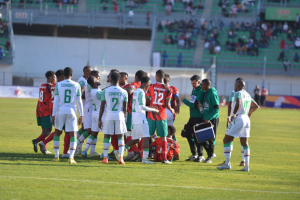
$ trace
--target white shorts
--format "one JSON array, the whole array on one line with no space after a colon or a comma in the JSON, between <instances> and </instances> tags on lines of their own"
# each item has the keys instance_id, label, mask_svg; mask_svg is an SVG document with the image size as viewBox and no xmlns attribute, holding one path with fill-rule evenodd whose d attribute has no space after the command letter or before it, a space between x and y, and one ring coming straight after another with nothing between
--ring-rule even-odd
<instances>
[{"instance_id":1,"label":"white shorts","mask_svg":"<svg viewBox=\"0 0 300 200\"><path fill-rule=\"evenodd\" d=\"M169 125L173 125L174 121L174 116L169 109L166 109L167 117L167 124Z\"/></svg>"},{"instance_id":2,"label":"white shorts","mask_svg":"<svg viewBox=\"0 0 300 200\"><path fill-rule=\"evenodd\" d=\"M144 123L142 124L133 124L132 137L133 141L135 139L139 139L145 137L150 137L149 131L149 127L148 123Z\"/></svg>"},{"instance_id":3,"label":"white shorts","mask_svg":"<svg viewBox=\"0 0 300 200\"><path fill-rule=\"evenodd\" d=\"M117 134L115 135L125 134L127 131L126 123L125 120L104 120L103 124L104 124L102 133L109 135L112 135Z\"/></svg>"},{"instance_id":4,"label":"white shorts","mask_svg":"<svg viewBox=\"0 0 300 200\"><path fill-rule=\"evenodd\" d=\"M99 125L98 127L99 113L97 113L93 112L92 115L92 126L91 130L94 132L99 132L100 130Z\"/></svg>"},{"instance_id":5,"label":"white shorts","mask_svg":"<svg viewBox=\"0 0 300 200\"><path fill-rule=\"evenodd\" d=\"M83 121L84 129L87 129L92 128L92 108L84 108L84 112Z\"/></svg>"},{"instance_id":6,"label":"white shorts","mask_svg":"<svg viewBox=\"0 0 300 200\"><path fill-rule=\"evenodd\" d=\"M228 135L236 138L243 137L249 138L250 136L250 120L248 116L249 115L244 114L244 115L239 116L236 118L230 123L226 132L226 135Z\"/></svg>"},{"instance_id":7,"label":"white shorts","mask_svg":"<svg viewBox=\"0 0 300 200\"><path fill-rule=\"evenodd\" d=\"M77 118L77 116L72 114L57 114L55 118L55 129L62 131L64 124L65 126L65 132L69 132L78 131Z\"/></svg>"}]
</instances>

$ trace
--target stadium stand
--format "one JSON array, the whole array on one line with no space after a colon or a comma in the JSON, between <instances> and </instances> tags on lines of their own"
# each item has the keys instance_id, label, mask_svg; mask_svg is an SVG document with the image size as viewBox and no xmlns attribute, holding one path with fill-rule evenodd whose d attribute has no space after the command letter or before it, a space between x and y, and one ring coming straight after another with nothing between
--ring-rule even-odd
<instances>
[{"instance_id":1,"label":"stadium stand","mask_svg":"<svg viewBox=\"0 0 300 200\"><path fill-rule=\"evenodd\" d=\"M255 5L255 1L241 0L230 0L232 1L224 0L212 0L214 1L211 13L213 15L218 15L223 17L238 16L242 15L243 16L249 16L253 15L254 14L252 13L257 11L257 6Z\"/></svg>"}]
</instances>

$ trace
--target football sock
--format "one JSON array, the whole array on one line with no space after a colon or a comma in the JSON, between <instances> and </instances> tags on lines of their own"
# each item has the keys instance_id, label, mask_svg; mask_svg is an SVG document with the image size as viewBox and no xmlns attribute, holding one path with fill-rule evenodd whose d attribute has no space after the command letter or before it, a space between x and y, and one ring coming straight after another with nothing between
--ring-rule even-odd
<instances>
[{"instance_id":1,"label":"football sock","mask_svg":"<svg viewBox=\"0 0 300 200\"><path fill-rule=\"evenodd\" d=\"M125 136L125 143L126 143L131 140L132 140L132 136ZM130 148L126 150L128 150L128 152L130 152L135 151L131 148ZM134 148L134 147L133 146L133 148Z\"/></svg>"},{"instance_id":2,"label":"football sock","mask_svg":"<svg viewBox=\"0 0 300 200\"><path fill-rule=\"evenodd\" d=\"M95 137L91 145L91 147L90 154L95 153L95 149L97 142L97 137Z\"/></svg>"},{"instance_id":3,"label":"football sock","mask_svg":"<svg viewBox=\"0 0 300 200\"><path fill-rule=\"evenodd\" d=\"M77 141L77 145L84 142L85 139L89 136L87 131L83 132Z\"/></svg>"},{"instance_id":4,"label":"football sock","mask_svg":"<svg viewBox=\"0 0 300 200\"><path fill-rule=\"evenodd\" d=\"M167 160L167 141L162 141L162 158L163 160Z\"/></svg>"},{"instance_id":5,"label":"football sock","mask_svg":"<svg viewBox=\"0 0 300 200\"><path fill-rule=\"evenodd\" d=\"M45 140L46 136L45 137L42 133L37 139L39 142Z\"/></svg>"},{"instance_id":6,"label":"football sock","mask_svg":"<svg viewBox=\"0 0 300 200\"><path fill-rule=\"evenodd\" d=\"M143 147L142 149L143 144L143 140L142 138L138 144L139 145L138 148L141 152L141 156L140 156L142 159L143 151Z\"/></svg>"},{"instance_id":7,"label":"football sock","mask_svg":"<svg viewBox=\"0 0 300 200\"><path fill-rule=\"evenodd\" d=\"M74 158L74 155L76 150L77 142L76 137L71 137L70 142L70 154L69 158Z\"/></svg>"},{"instance_id":8,"label":"football sock","mask_svg":"<svg viewBox=\"0 0 300 200\"><path fill-rule=\"evenodd\" d=\"M124 138L122 137L118 139L119 154L121 158L122 157L123 159L124 149Z\"/></svg>"},{"instance_id":9,"label":"football sock","mask_svg":"<svg viewBox=\"0 0 300 200\"><path fill-rule=\"evenodd\" d=\"M79 138L84 131L81 129L80 128L77 132L77 138Z\"/></svg>"},{"instance_id":10,"label":"football sock","mask_svg":"<svg viewBox=\"0 0 300 200\"><path fill-rule=\"evenodd\" d=\"M233 142L229 142L229 143L224 144L224 149L225 163L226 165L230 164L230 160L231 154L233 147Z\"/></svg>"},{"instance_id":11,"label":"football sock","mask_svg":"<svg viewBox=\"0 0 300 200\"><path fill-rule=\"evenodd\" d=\"M106 159L108 156L108 151L111 143L109 138L104 138L103 143L103 154Z\"/></svg>"},{"instance_id":12,"label":"football sock","mask_svg":"<svg viewBox=\"0 0 300 200\"><path fill-rule=\"evenodd\" d=\"M125 148L128 150L131 148L126 144L125 143Z\"/></svg>"},{"instance_id":13,"label":"football sock","mask_svg":"<svg viewBox=\"0 0 300 200\"><path fill-rule=\"evenodd\" d=\"M67 154L70 146L70 138L71 138L69 134L65 134L64 141L64 149L63 153L66 154Z\"/></svg>"},{"instance_id":14,"label":"football sock","mask_svg":"<svg viewBox=\"0 0 300 200\"><path fill-rule=\"evenodd\" d=\"M52 132L43 142L45 145L49 142L53 140L54 134L54 132Z\"/></svg>"},{"instance_id":15,"label":"football sock","mask_svg":"<svg viewBox=\"0 0 300 200\"><path fill-rule=\"evenodd\" d=\"M242 161L245 162L244 152L244 148L242 144L241 145L241 153Z\"/></svg>"},{"instance_id":16,"label":"football sock","mask_svg":"<svg viewBox=\"0 0 300 200\"><path fill-rule=\"evenodd\" d=\"M250 159L250 147L249 146L245 146L244 149L245 164L245 166L249 167Z\"/></svg>"},{"instance_id":17,"label":"football sock","mask_svg":"<svg viewBox=\"0 0 300 200\"><path fill-rule=\"evenodd\" d=\"M60 141L60 137L55 135L53 139L53 143L55 154L55 158L58 158L59 156L59 151Z\"/></svg>"},{"instance_id":18,"label":"football sock","mask_svg":"<svg viewBox=\"0 0 300 200\"><path fill-rule=\"evenodd\" d=\"M114 150L118 151L118 139L117 134L116 136L115 134L111 136L111 143L113 147L113 151Z\"/></svg>"},{"instance_id":19,"label":"football sock","mask_svg":"<svg viewBox=\"0 0 300 200\"><path fill-rule=\"evenodd\" d=\"M87 140L86 143L86 145L84 151L87 152L88 151L90 146L91 146L94 139L95 139L94 136L90 135Z\"/></svg>"},{"instance_id":20,"label":"football sock","mask_svg":"<svg viewBox=\"0 0 300 200\"><path fill-rule=\"evenodd\" d=\"M147 149L143 149L143 159L146 160L148 159L149 153L149 148L145 148Z\"/></svg>"}]
</instances>

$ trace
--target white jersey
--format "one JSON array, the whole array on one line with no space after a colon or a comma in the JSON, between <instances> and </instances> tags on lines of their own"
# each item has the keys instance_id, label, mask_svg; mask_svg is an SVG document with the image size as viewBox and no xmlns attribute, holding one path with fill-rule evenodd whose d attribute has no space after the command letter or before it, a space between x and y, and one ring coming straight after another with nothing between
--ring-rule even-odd
<instances>
[{"instance_id":1,"label":"white jersey","mask_svg":"<svg viewBox=\"0 0 300 200\"><path fill-rule=\"evenodd\" d=\"M79 84L81 88L84 87L88 86L87 85L87 81L84 77L80 77L78 81ZM84 99L82 101L84 107L85 103L85 100Z\"/></svg>"},{"instance_id":2,"label":"white jersey","mask_svg":"<svg viewBox=\"0 0 300 200\"><path fill-rule=\"evenodd\" d=\"M103 91L104 90L98 89L92 89L91 92L91 98L92 102L93 110L92 112L94 113L98 113L99 115L101 103L101 95Z\"/></svg>"},{"instance_id":3,"label":"white jersey","mask_svg":"<svg viewBox=\"0 0 300 200\"><path fill-rule=\"evenodd\" d=\"M125 120L125 118L123 110L123 102L128 102L128 95L127 91L118 86L109 86L109 87L105 89L102 93L101 98L102 101L106 101L106 105L105 120Z\"/></svg>"},{"instance_id":4,"label":"white jersey","mask_svg":"<svg viewBox=\"0 0 300 200\"><path fill-rule=\"evenodd\" d=\"M238 114L240 116L244 114L248 114L249 112L251 103L254 101L251 97L249 93L248 92L244 90L241 90L236 92L235 91L233 104L232 111L232 113L235 107L237 98L238 99L241 99L241 105L239 109L236 114Z\"/></svg>"},{"instance_id":5,"label":"white jersey","mask_svg":"<svg viewBox=\"0 0 300 200\"><path fill-rule=\"evenodd\" d=\"M88 83L85 88L85 100L84 109L92 109L93 106L91 96L91 92L92 88Z\"/></svg>"},{"instance_id":6,"label":"white jersey","mask_svg":"<svg viewBox=\"0 0 300 200\"><path fill-rule=\"evenodd\" d=\"M53 109L53 116L57 115L56 114L56 113L63 114L69 114L76 115L76 102L78 102L80 116L82 116L82 111L81 92L81 88L79 84L69 79L66 79L62 81L57 83L56 82L55 91L55 97Z\"/></svg>"},{"instance_id":7,"label":"white jersey","mask_svg":"<svg viewBox=\"0 0 300 200\"><path fill-rule=\"evenodd\" d=\"M146 113L146 111L141 109L140 106L146 106L145 92L140 88L139 88L135 90L133 94L132 107L132 124L142 124L147 122Z\"/></svg>"}]
</instances>

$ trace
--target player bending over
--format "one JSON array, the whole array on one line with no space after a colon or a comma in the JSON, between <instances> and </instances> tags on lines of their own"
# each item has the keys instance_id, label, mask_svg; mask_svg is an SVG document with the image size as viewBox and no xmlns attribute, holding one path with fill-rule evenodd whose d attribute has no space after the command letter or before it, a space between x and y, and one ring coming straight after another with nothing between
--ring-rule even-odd
<instances>
[{"instance_id":1,"label":"player bending over","mask_svg":"<svg viewBox=\"0 0 300 200\"><path fill-rule=\"evenodd\" d=\"M102 92L101 99L101 104L99 116L99 125L100 130L103 126L104 139L103 144L103 151L104 157L102 163L108 163L108 152L110 145L110 139L111 135L115 134L118 136L119 152L119 164L125 165L123 158L124 150L124 133L127 132L125 120L125 117L127 110L128 95L125 90L118 86L118 83L120 78L120 74L116 72L112 72L110 75L110 82L111 86L107 88ZM103 115L105 109L106 110L105 115L105 119L103 123L102 119ZM106 109L105 107L106 104Z\"/></svg>"},{"instance_id":2,"label":"player bending over","mask_svg":"<svg viewBox=\"0 0 300 200\"><path fill-rule=\"evenodd\" d=\"M54 87L56 82L56 76L54 72L55 71L47 71L45 75L47 79L47 82L42 84L39 89L39 97L37 105L36 113L37 121L38 126L41 126L42 130L42 131L41 135L37 138L32 140L34 150L37 154L37 144L42 141L44 141L46 137L50 134L52 129L51 116L52 108L53 104L52 103L54 95L53 96L54 91ZM47 147L45 145L45 149L46 150L42 153L49 154L52 152L47 151Z\"/></svg>"},{"instance_id":3,"label":"player bending over","mask_svg":"<svg viewBox=\"0 0 300 200\"><path fill-rule=\"evenodd\" d=\"M132 135L132 140L128 141L125 145L125 149L130 149L130 147L137 144L140 140L141 139L143 139L142 147L143 149L143 153L142 164L155 164L155 162L152 162L148 160L149 152L149 136L150 138L149 130L149 126L146 117L146 111L159 113L159 110L152 108L146 106L145 94L145 90L146 92L150 86L150 78L145 76L141 78L141 84L140 88L136 89L133 94L132 107L132 122L133 126Z\"/></svg>"},{"instance_id":4,"label":"player bending over","mask_svg":"<svg viewBox=\"0 0 300 200\"><path fill-rule=\"evenodd\" d=\"M56 122L55 123L55 134L53 140L53 144L55 152L55 158L51 161L55 162L59 162L59 156L60 136L62 132L63 126L65 126L65 132L69 134L71 138L70 141L70 147L69 164L76 164L74 159L74 155L76 148L76 136L75 134L78 129L78 125L82 124L83 109L82 105L80 85L78 83L71 80L73 74L73 70L68 66L64 71L65 80L62 81L56 84L52 118L52 123ZM77 126L77 121L76 102L77 102L79 114L78 124Z\"/></svg>"},{"instance_id":5,"label":"player bending over","mask_svg":"<svg viewBox=\"0 0 300 200\"><path fill-rule=\"evenodd\" d=\"M231 154L233 147L233 142L234 138L238 138L239 137L244 149L245 163L245 167L240 171L250 171L249 167L250 155L250 149L248 143L248 139L250 136L250 117L253 112L259 107L256 103L251 97L244 89L245 83L243 80L237 80L235 83L235 92L233 106L234 109L231 115L231 121L226 132L224 139L223 138L224 148L225 161L224 165L216 168L219 169L231 169L231 165L230 160Z\"/></svg>"}]
</instances>

